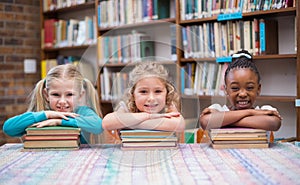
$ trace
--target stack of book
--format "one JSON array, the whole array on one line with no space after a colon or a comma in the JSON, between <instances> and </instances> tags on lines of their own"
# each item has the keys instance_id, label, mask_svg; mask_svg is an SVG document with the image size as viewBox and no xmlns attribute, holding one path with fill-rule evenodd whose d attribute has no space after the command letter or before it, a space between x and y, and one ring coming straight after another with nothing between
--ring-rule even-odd
<instances>
[{"instance_id":1,"label":"stack of book","mask_svg":"<svg viewBox=\"0 0 300 185\"><path fill-rule=\"evenodd\" d=\"M78 149L80 145L80 137L79 139L81 129L79 128L60 126L51 126L47 127L43 127L41 128L33 127L27 127L26 132L24 144L24 149Z\"/></svg>"},{"instance_id":2,"label":"stack of book","mask_svg":"<svg viewBox=\"0 0 300 185\"><path fill-rule=\"evenodd\" d=\"M267 133L266 131L261 129L243 128L221 128L219 129L210 129L209 131L209 135L212 143L212 147L215 149L236 148L268 148L269 144L268 140Z\"/></svg>"},{"instance_id":3,"label":"stack of book","mask_svg":"<svg viewBox=\"0 0 300 185\"><path fill-rule=\"evenodd\" d=\"M120 133L122 145L121 144L121 149L126 150L132 150L163 149L174 149L178 147L178 139L175 133L175 132L168 131L148 130L121 130Z\"/></svg>"}]
</instances>

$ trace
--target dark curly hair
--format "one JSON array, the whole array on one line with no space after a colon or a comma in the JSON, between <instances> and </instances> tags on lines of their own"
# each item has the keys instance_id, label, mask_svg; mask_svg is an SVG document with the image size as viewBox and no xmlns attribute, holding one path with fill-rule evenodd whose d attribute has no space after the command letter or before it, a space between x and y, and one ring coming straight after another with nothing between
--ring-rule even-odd
<instances>
[{"instance_id":1,"label":"dark curly hair","mask_svg":"<svg viewBox=\"0 0 300 185\"><path fill-rule=\"evenodd\" d=\"M236 53L232 55L232 62L230 63L229 64L225 72L224 79L226 85L226 81L228 73L232 70L238 68L247 68L251 70L257 75L258 79L258 83L260 83L261 78L258 70L255 64L252 59L253 58L251 54L246 50L241 50Z\"/></svg>"}]
</instances>

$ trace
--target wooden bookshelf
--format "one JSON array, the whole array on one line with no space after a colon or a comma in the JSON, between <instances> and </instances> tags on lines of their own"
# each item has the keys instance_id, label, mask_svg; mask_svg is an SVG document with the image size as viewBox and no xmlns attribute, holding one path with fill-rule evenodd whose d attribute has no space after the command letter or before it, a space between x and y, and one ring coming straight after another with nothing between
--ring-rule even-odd
<instances>
[{"instance_id":1,"label":"wooden bookshelf","mask_svg":"<svg viewBox=\"0 0 300 185\"><path fill-rule=\"evenodd\" d=\"M107 35L119 35L124 33L129 30L149 30L156 36L162 36L156 40L163 39L170 40L170 35L165 29L160 32L154 29L161 27L163 29L167 22L169 25L176 24L176 59L175 64L180 67L182 67L191 63L206 62L210 62L212 63L216 61L215 57L184 58L184 51L182 47L182 40L181 27L191 26L217 22L217 14L211 17L190 19L191 20L181 20L181 0L171 0L173 3L174 14L168 18L157 20L151 20L144 22L131 23L115 26L110 26L102 27L97 24L97 31L98 40L101 39ZM276 54L262 55L254 55L254 61L260 63L264 63L264 65L269 67L268 71L273 71L273 67L279 66L286 61L292 63L295 68L293 71L284 71L276 77L277 74L268 73L266 74L272 80L274 74L274 80L279 82L278 86L279 92L281 87L280 83L288 84L294 90L289 95L277 95L281 93L268 94L258 97L257 102L263 102L278 103L286 109L292 111L284 111L286 112L290 112L283 116L295 118L288 122L294 122L296 129L296 136L298 141L300 141L300 108L295 106L295 101L300 99L300 52L299 50L289 53L285 51L280 51ZM299 15L300 5L299 1L294 1L296 2L294 7L242 13L242 18L238 20L250 20L254 18L276 19L287 18L291 21L294 17L295 22L299 22ZM71 12L77 12L90 10L94 15L98 15L98 4L103 0L96 0L94 1L90 1L84 4L70 7L63 8L56 10L43 12L43 7L41 6L41 23L48 18L55 18L61 16L61 14L67 14ZM62 52L68 52L72 50L86 50L90 45L84 46L75 46L59 48L44 48L41 53L42 59L60 54ZM98 69L99 73L97 79L97 88L100 98L101 96L101 87L102 83L100 79L100 75L103 70L103 67L106 67L113 71L120 71L125 67L130 67L131 64L110 63L100 64L96 61L100 69ZM212 98L217 99L224 99L224 97L218 97L203 95L200 96L196 95L190 96L182 95L182 98L192 102L195 98L201 103L210 102ZM101 107L102 105L104 115L107 113L112 111L112 101L108 100L101 100ZM291 40L292 37L296 37L295 41L295 45L300 45L300 39L296 34L294 35L288 34L283 37ZM284 75L286 74L292 76L292 81L287 80L280 82L280 75ZM300 27L298 23L293 29L297 33ZM97 60L99 60L99 45L97 45ZM170 53L170 50L162 49L163 52ZM280 46L284 47L284 44L279 43ZM43 4L43 0L40 0L41 4ZM43 29L43 24L41 24L41 29ZM163 61L167 63L172 61ZM97 17L97 22L98 24L98 16ZM283 123L283 129L285 124ZM281 23L285 21L284 19Z\"/></svg>"},{"instance_id":2,"label":"wooden bookshelf","mask_svg":"<svg viewBox=\"0 0 300 185\"><path fill-rule=\"evenodd\" d=\"M77 44L66 44L59 46L54 45L50 47L45 45L44 40L46 36L44 34L44 30L47 28L44 28L44 22L50 19L61 20L68 21L72 19L79 21L84 19L86 15L91 17L95 15L95 0L90 0L80 4L75 4L68 6L58 7L58 4L52 6L56 8L50 9L49 6L45 12L44 9L44 4L45 0L40 0L41 9L40 10L42 36L41 43L41 60L54 59L60 55L83 55L85 51L90 47L96 44L91 43ZM58 1L54 1L51 3L58 3ZM57 39L56 36L55 34L55 39ZM56 30L55 33L56 35Z\"/></svg>"},{"instance_id":3,"label":"wooden bookshelf","mask_svg":"<svg viewBox=\"0 0 300 185\"><path fill-rule=\"evenodd\" d=\"M300 52L298 51L287 52L279 48L279 52L274 54L262 55L253 55L254 62L259 63L258 68L261 65L269 68L263 70L263 76L268 75L267 81L262 87L265 91L265 94L263 94L257 98L257 103L268 103L273 104L282 111L284 115L281 115L284 117L281 130L289 129L295 126L297 131L295 133L289 132L285 137L290 137L296 135L298 142L300 139L300 109L295 106L295 100L300 98L300 88L299 84L300 80L300 73L299 75L300 67ZM299 22L299 2L296 1L295 7L289 7L285 8L260 11L248 12L242 13L242 19L235 19L223 20L219 22L225 23L228 21L246 21L254 19L252 18L262 19L260 18L278 20L278 24L283 23L287 17L292 22L294 17L296 22ZM216 57L192 57L186 58L184 55L184 49L182 45L183 38L182 37L181 29L178 27L177 34L177 48L178 63L181 67L193 63L205 62L212 63L216 61ZM176 22L180 27L184 27L218 22L218 15L214 15L210 17L181 20L182 12L181 1L178 0L176 4L177 5ZM191 95L193 96L183 95L182 98L188 101L195 100L197 96L200 105L200 109L202 109L214 102L221 102L226 103L226 97L217 95L213 96L207 95ZM282 37L282 33L279 33L278 37L280 46L285 47L286 44L281 44L280 42L286 38L290 41L289 38L297 37L294 42L295 46L300 44L300 40L298 36L291 34L287 34ZM281 87L286 91L287 86L291 88L291 92L288 94L281 93ZM286 65L293 65L288 70L284 67L282 72L280 67L284 65L285 61L288 61ZM298 23L295 29L295 30L288 33L297 33L300 28ZM272 90L265 90L270 87L274 91L274 95L269 92ZM289 80L283 81L281 80L285 77L289 77ZM275 71L281 73L278 75L271 71ZM278 29L282 29L279 25L278 25ZM273 70L277 67L280 69ZM281 86L280 83L284 83Z\"/></svg>"},{"instance_id":4,"label":"wooden bookshelf","mask_svg":"<svg viewBox=\"0 0 300 185\"><path fill-rule=\"evenodd\" d=\"M299 100L300 98L300 72L299 74L300 68L300 52L298 48L296 56L297 58L297 66L296 68L297 72L296 76L297 82L297 95L296 100ZM296 28L297 38L297 45L299 48L300 44L300 37L298 35L300 28L299 19L300 21L300 13L299 15L300 7L300 2L298 1L296 1L296 18L297 24ZM296 134L297 141L300 141L300 106L296 107L296 114L297 126L296 128L297 132L297 136Z\"/></svg>"}]
</instances>

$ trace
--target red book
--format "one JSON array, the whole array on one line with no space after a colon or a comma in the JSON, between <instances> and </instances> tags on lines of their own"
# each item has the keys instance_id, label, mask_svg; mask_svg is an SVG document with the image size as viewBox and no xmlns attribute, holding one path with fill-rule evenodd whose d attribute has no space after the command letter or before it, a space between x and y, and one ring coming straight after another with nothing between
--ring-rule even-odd
<instances>
[{"instance_id":1,"label":"red book","mask_svg":"<svg viewBox=\"0 0 300 185\"><path fill-rule=\"evenodd\" d=\"M48 19L44 21L44 37L45 37L44 41L45 47L54 47L55 43L55 23L58 21L55 19Z\"/></svg>"},{"instance_id":2,"label":"red book","mask_svg":"<svg viewBox=\"0 0 300 185\"><path fill-rule=\"evenodd\" d=\"M255 17L253 21L254 23L254 30L255 36L254 41L255 39L255 44L253 54L255 55L259 55L259 50L260 46L259 37L260 39L259 34L259 22Z\"/></svg>"},{"instance_id":3,"label":"red book","mask_svg":"<svg viewBox=\"0 0 300 185\"><path fill-rule=\"evenodd\" d=\"M26 135L25 138L26 141L34 141L51 140L77 140L79 137L78 133L77 135Z\"/></svg>"}]
</instances>

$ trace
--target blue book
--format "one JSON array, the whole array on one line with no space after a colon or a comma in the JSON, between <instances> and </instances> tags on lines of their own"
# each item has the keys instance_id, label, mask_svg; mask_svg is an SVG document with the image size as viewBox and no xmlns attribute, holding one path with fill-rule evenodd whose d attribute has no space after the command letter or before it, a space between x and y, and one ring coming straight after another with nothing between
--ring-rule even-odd
<instances>
[{"instance_id":1,"label":"blue book","mask_svg":"<svg viewBox=\"0 0 300 185\"><path fill-rule=\"evenodd\" d=\"M259 30L260 40L259 38L260 44L260 54L278 54L278 24L276 20L268 20L260 19L259 22Z\"/></svg>"},{"instance_id":2,"label":"blue book","mask_svg":"<svg viewBox=\"0 0 300 185\"><path fill-rule=\"evenodd\" d=\"M98 8L98 27L101 27L101 7L99 3Z\"/></svg>"}]
</instances>

